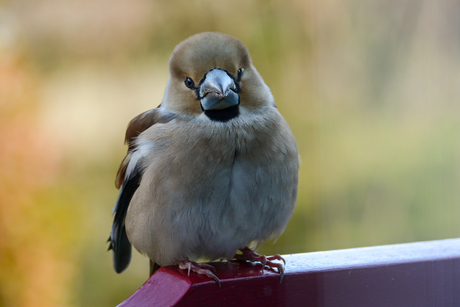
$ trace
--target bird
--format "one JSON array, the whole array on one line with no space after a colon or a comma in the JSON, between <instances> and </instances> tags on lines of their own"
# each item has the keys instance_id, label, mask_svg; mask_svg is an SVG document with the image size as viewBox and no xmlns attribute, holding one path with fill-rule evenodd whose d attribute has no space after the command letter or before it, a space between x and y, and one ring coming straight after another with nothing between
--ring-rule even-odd
<instances>
[{"instance_id":1,"label":"bird","mask_svg":"<svg viewBox=\"0 0 460 307\"><path fill-rule=\"evenodd\" d=\"M128 151L117 172L115 184L120 190L113 212L114 220L109 240L109 250L113 250L113 263L116 273L122 273L131 262L132 246L150 259L150 275L162 266L177 265L181 269L208 276L221 285L213 267L205 262L232 259L258 262L280 273L280 283L283 277L285 261L279 254L267 257L256 252L263 243L270 239L276 240L284 231L296 205L298 185L299 156L295 138L289 126L278 110L271 92L254 66L247 47L238 38L218 32L203 32L189 37L176 46L169 60L169 76L163 98L159 106L134 117L128 125L125 137Z\"/></svg>"}]
</instances>

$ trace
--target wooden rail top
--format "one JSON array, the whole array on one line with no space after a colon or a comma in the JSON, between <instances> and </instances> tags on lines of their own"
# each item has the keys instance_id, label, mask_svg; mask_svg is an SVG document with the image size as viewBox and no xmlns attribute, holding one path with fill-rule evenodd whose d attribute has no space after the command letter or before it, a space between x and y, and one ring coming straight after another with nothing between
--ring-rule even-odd
<instances>
[{"instance_id":1,"label":"wooden rail top","mask_svg":"<svg viewBox=\"0 0 460 307\"><path fill-rule=\"evenodd\" d=\"M269 269L264 269L261 264L233 261L212 263L222 284L220 288L214 280L194 273L188 276L186 271L181 270L176 266L162 267L130 297L119 306L267 306L356 306L460 306L460 239L443 240L330 251L288 255L283 256L287 263L283 283L279 283L279 274Z\"/></svg>"}]
</instances>

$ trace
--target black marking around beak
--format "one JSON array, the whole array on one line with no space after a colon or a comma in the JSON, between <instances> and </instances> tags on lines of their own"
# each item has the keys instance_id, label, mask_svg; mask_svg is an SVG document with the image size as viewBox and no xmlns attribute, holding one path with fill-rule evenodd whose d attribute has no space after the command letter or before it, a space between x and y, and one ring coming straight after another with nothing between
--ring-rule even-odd
<instances>
[{"instance_id":1,"label":"black marking around beak","mask_svg":"<svg viewBox=\"0 0 460 307\"><path fill-rule=\"evenodd\" d=\"M206 74L200 82L199 86L195 88L195 92L200 103L201 107L204 112L210 119L223 122L227 121L239 115L239 85L237 80L230 74L226 71L216 68L214 68Z\"/></svg>"},{"instance_id":2,"label":"black marking around beak","mask_svg":"<svg viewBox=\"0 0 460 307\"><path fill-rule=\"evenodd\" d=\"M206 116L212 120L222 122L226 122L238 116L239 114L239 107L240 106L237 105L230 107L220 110L205 110L204 112Z\"/></svg>"}]
</instances>

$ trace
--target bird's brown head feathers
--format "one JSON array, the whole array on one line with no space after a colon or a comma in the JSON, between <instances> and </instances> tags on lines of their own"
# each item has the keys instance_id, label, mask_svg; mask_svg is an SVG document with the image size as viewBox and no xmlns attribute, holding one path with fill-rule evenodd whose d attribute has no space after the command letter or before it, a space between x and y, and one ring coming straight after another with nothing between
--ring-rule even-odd
<instances>
[{"instance_id":1,"label":"bird's brown head feathers","mask_svg":"<svg viewBox=\"0 0 460 307\"><path fill-rule=\"evenodd\" d=\"M242 42L235 38L226 34L211 32L204 32L190 37L176 46L170 59L170 72L171 76L184 80L187 76L192 78L196 82L202 79L205 74L212 68L220 68L236 75L239 68L251 66L251 59L248 51L246 47Z\"/></svg>"},{"instance_id":2,"label":"bird's brown head feathers","mask_svg":"<svg viewBox=\"0 0 460 307\"><path fill-rule=\"evenodd\" d=\"M226 121L238 115L241 107L251 111L273 103L273 99L268 88L252 64L251 58L248 49L240 40L225 34L213 32L204 32L190 37L176 46L171 56L169 64L170 76L162 106L171 111L191 116L199 116L204 112L208 117L222 121Z\"/></svg>"}]
</instances>

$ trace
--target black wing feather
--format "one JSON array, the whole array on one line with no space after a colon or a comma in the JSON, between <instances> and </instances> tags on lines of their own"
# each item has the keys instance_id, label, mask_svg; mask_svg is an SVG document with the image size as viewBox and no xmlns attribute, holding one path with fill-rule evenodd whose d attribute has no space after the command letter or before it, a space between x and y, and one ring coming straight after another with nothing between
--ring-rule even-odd
<instances>
[{"instance_id":1,"label":"black wing feather","mask_svg":"<svg viewBox=\"0 0 460 307\"><path fill-rule=\"evenodd\" d=\"M138 172L128 180L125 180L120 190L119 196L114 209L115 215L111 234L109 240L110 244L109 249L113 249L113 260L114 268L117 273L123 272L129 265L131 260L132 248L127 236L125 226L125 218L129 204L135 192L139 186L142 175Z\"/></svg>"}]
</instances>

